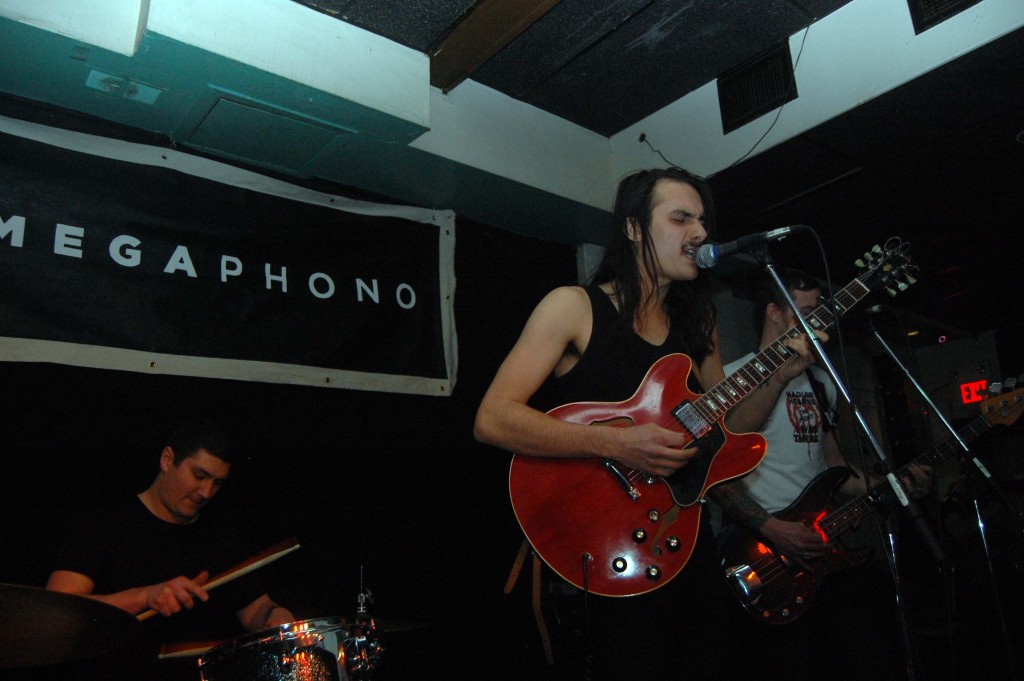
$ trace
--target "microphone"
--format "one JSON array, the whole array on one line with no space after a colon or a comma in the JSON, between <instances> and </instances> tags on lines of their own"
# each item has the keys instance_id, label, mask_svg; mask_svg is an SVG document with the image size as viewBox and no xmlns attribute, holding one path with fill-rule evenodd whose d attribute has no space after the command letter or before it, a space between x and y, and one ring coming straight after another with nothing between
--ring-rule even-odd
<instances>
[{"instance_id":1,"label":"microphone","mask_svg":"<svg viewBox=\"0 0 1024 681\"><path fill-rule=\"evenodd\" d=\"M742 237L736 240L720 244L704 244L698 248L696 259L698 267L705 269L713 268L723 258L739 253L749 252L769 242L783 239L793 231L806 228L806 225L793 225Z\"/></svg>"}]
</instances>

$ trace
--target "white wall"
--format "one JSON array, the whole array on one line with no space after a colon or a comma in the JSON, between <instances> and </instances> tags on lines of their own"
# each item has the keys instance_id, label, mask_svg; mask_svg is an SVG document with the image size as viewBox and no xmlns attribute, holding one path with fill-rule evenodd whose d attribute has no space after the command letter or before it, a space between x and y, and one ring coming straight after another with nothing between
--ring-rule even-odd
<instances>
[{"instance_id":1,"label":"white wall","mask_svg":"<svg viewBox=\"0 0 1024 681\"><path fill-rule=\"evenodd\" d=\"M790 48L794 59L800 57L794 73L799 97L784 106L768 136L757 147L756 154L793 137L1024 25L1024 4L1018 0L987 0L916 36L906 2L890 0L855 0L790 38ZM702 174L711 174L727 167L745 155L771 126L779 110L775 110L724 136L722 130L716 83L710 83L611 137L612 176L618 176L634 168L665 165L659 156L638 141L640 133L645 133L652 146L658 149L672 162Z\"/></svg>"}]
</instances>

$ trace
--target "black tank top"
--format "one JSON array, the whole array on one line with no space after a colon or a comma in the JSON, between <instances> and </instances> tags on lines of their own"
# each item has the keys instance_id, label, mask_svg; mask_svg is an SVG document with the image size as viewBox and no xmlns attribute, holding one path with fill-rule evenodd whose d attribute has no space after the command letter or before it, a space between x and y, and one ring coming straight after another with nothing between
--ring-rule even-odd
<instances>
[{"instance_id":1,"label":"black tank top","mask_svg":"<svg viewBox=\"0 0 1024 681\"><path fill-rule=\"evenodd\" d=\"M723 610L733 596L725 592L707 512L702 513L696 545L687 565L671 582L649 593L627 598L593 598L587 601L588 624L595 653L593 672L597 679L639 678L652 681L716 678L722 665L719 652L728 649L720 643L726 636ZM690 355L678 332L671 331L662 346L652 345L636 334L631 325L623 324L609 297L595 285L586 288L591 302L593 323L590 341L576 365L565 375L552 381L563 403L582 401L615 402L627 399L633 395L652 363L674 351ZM701 386L692 371L687 384L691 392L701 392ZM693 358L696 365L705 354Z\"/></svg>"},{"instance_id":2,"label":"black tank top","mask_svg":"<svg viewBox=\"0 0 1024 681\"><path fill-rule=\"evenodd\" d=\"M609 296L597 286L584 287L591 301L593 323L589 344L571 371L554 381L562 403L582 401L615 402L627 399L634 394L650 367L659 359L671 353L688 354L696 367L704 360L706 353L695 356L689 352L679 332L671 327L665 342L659 346L652 345L636 333L632 326L623 322ZM704 391L692 370L688 380L688 388L695 393Z\"/></svg>"}]
</instances>

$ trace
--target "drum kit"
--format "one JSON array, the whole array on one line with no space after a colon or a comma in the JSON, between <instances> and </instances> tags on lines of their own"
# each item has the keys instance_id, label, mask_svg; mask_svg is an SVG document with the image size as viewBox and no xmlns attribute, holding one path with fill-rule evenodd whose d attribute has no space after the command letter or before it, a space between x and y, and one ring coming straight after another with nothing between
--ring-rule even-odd
<instances>
[{"instance_id":1,"label":"drum kit","mask_svg":"<svg viewBox=\"0 0 1024 681\"><path fill-rule=\"evenodd\" d=\"M198 657L199 678L205 681L373 681L380 667L383 648L380 630L375 620L365 612L368 592L360 592L358 612L354 618L336 617L298 621L183 653ZM141 638L143 626L137 619L117 608L93 599L26 586L0 584L0 669L20 669L85 661L103 655L116 655L128 649ZM181 651L168 656L183 656Z\"/></svg>"}]
</instances>

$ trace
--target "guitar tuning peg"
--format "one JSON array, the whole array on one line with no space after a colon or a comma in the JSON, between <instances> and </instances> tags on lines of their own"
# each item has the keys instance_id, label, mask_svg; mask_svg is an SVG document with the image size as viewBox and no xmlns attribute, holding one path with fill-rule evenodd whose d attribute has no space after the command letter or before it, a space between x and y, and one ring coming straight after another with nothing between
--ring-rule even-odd
<instances>
[{"instance_id":1,"label":"guitar tuning peg","mask_svg":"<svg viewBox=\"0 0 1024 681\"><path fill-rule=\"evenodd\" d=\"M908 283L908 284L913 285L917 283L917 279L911 274L909 272L905 272L905 277Z\"/></svg>"},{"instance_id":2,"label":"guitar tuning peg","mask_svg":"<svg viewBox=\"0 0 1024 681\"><path fill-rule=\"evenodd\" d=\"M890 296L891 297L896 297L899 293L891 287L886 287L885 291L886 290Z\"/></svg>"},{"instance_id":3,"label":"guitar tuning peg","mask_svg":"<svg viewBox=\"0 0 1024 681\"><path fill-rule=\"evenodd\" d=\"M998 395L1001 391L1003 386L1003 382L991 382L988 387L988 392L994 395Z\"/></svg>"},{"instance_id":4,"label":"guitar tuning peg","mask_svg":"<svg viewBox=\"0 0 1024 681\"><path fill-rule=\"evenodd\" d=\"M882 248L878 245L877 244L871 249L871 253L872 253L876 255L881 255L883 252Z\"/></svg>"},{"instance_id":5,"label":"guitar tuning peg","mask_svg":"<svg viewBox=\"0 0 1024 681\"><path fill-rule=\"evenodd\" d=\"M905 292L909 287L909 285L905 283L901 282L897 282L896 286L900 292Z\"/></svg>"},{"instance_id":6,"label":"guitar tuning peg","mask_svg":"<svg viewBox=\"0 0 1024 681\"><path fill-rule=\"evenodd\" d=\"M860 269L864 269L867 267L862 259L858 258L858 259L854 261L855 266Z\"/></svg>"},{"instance_id":7,"label":"guitar tuning peg","mask_svg":"<svg viewBox=\"0 0 1024 681\"><path fill-rule=\"evenodd\" d=\"M1005 380L1005 385L1008 390L1012 391L1015 387L1017 383L1017 378L1012 377Z\"/></svg>"}]
</instances>

